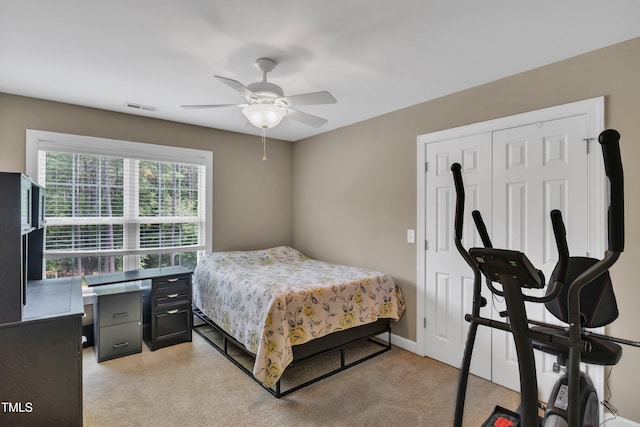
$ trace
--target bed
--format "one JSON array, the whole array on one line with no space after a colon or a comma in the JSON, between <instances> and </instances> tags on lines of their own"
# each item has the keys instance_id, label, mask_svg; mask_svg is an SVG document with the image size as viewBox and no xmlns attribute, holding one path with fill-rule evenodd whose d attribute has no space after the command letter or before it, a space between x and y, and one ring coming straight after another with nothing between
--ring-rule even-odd
<instances>
[{"instance_id":1,"label":"bed","mask_svg":"<svg viewBox=\"0 0 640 427\"><path fill-rule=\"evenodd\" d=\"M343 343L370 337L385 331L389 332L390 319L399 320L404 311L405 306L401 291L391 277L380 272L319 261L307 257L293 248L281 246L264 250L248 251L214 252L206 254L194 271L193 294L194 313L256 357L250 375L267 389L277 386L275 396L280 397L279 381L287 367L297 358L306 358L330 349L340 348Z\"/></svg>"}]
</instances>

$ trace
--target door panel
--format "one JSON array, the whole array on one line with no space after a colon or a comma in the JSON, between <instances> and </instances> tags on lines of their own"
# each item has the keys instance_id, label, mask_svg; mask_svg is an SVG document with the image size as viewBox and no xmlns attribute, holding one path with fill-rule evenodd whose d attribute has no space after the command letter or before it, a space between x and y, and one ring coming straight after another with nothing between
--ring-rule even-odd
<instances>
[{"instance_id":1,"label":"door panel","mask_svg":"<svg viewBox=\"0 0 640 427\"><path fill-rule=\"evenodd\" d=\"M567 238L571 255L584 256L588 248L588 158L584 140L588 131L586 114L547 122L493 132L494 165L493 188L493 242L495 247L514 249L525 253L536 267L542 270L548 280L557 261L557 252L549 212L554 209L561 209L567 230ZM493 329L492 351L493 381L519 391L518 367L512 336L505 332ZM552 370L555 358L536 351L536 361L540 400L546 401L558 376ZM558 323L555 318L546 311L543 304L526 303L527 313L530 319ZM529 294L543 295L544 290L528 290ZM496 303L496 310L504 310L504 303Z\"/></svg>"},{"instance_id":2,"label":"door panel","mask_svg":"<svg viewBox=\"0 0 640 427\"><path fill-rule=\"evenodd\" d=\"M491 175L491 133L487 133L427 145L426 158L428 166L426 174L426 235L427 243L426 281L427 355L456 367L460 367L469 324L464 319L464 315L471 312L473 288L473 274L456 250L453 240L453 226L456 196L450 167L453 162L460 162L465 179L466 206L463 233L463 244L468 247L481 245L481 240L473 224L470 212L475 209L484 210L490 209ZM490 329L479 327L471 369L474 374L490 380L491 374ZM485 316L490 316L490 309L486 306L481 313Z\"/></svg>"}]
</instances>

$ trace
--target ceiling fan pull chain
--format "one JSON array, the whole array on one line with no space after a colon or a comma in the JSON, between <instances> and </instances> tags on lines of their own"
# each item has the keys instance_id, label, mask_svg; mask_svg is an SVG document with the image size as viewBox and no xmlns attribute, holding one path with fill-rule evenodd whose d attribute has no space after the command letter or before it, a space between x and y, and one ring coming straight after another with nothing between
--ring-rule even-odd
<instances>
[{"instance_id":1,"label":"ceiling fan pull chain","mask_svg":"<svg viewBox=\"0 0 640 427\"><path fill-rule=\"evenodd\" d=\"M262 133L263 151L263 156L262 161L266 161L267 160L266 153L266 129L264 128L262 128Z\"/></svg>"}]
</instances>

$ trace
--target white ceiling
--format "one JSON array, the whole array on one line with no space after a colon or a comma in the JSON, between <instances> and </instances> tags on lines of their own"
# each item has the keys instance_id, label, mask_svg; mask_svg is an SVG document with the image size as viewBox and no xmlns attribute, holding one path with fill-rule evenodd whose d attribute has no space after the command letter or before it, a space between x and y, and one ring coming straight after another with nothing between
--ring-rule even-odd
<instances>
[{"instance_id":1,"label":"white ceiling","mask_svg":"<svg viewBox=\"0 0 640 427\"><path fill-rule=\"evenodd\" d=\"M300 110L329 119L327 124L317 129L289 120L268 131L268 137L294 141L616 43L640 36L640 0L283 0L0 0L0 92L27 96L259 135L259 130L247 124L239 108L192 110L181 109L180 104L244 103L241 95L212 77L218 74L248 84L262 78L253 64L258 57L270 57L280 63L267 79L283 87L286 95L327 90L339 101L334 105L298 107ZM158 108L155 112L140 111L123 106L129 102Z\"/></svg>"}]
</instances>

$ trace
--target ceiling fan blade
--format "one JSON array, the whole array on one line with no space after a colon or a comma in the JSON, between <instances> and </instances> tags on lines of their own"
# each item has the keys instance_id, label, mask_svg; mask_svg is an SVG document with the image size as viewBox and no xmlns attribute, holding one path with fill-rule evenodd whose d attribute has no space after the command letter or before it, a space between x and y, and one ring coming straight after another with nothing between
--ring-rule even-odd
<instances>
[{"instance_id":1,"label":"ceiling fan blade","mask_svg":"<svg viewBox=\"0 0 640 427\"><path fill-rule=\"evenodd\" d=\"M235 80L216 75L214 77L223 83L242 94L244 96L248 98L260 98L259 96L250 90L245 86L241 83Z\"/></svg>"},{"instance_id":2,"label":"ceiling fan blade","mask_svg":"<svg viewBox=\"0 0 640 427\"><path fill-rule=\"evenodd\" d=\"M182 108L191 109L200 109L211 108L232 107L242 107L246 105L247 104L213 104L209 105L181 105Z\"/></svg>"},{"instance_id":3,"label":"ceiling fan blade","mask_svg":"<svg viewBox=\"0 0 640 427\"><path fill-rule=\"evenodd\" d=\"M328 122L323 118L306 113L293 109L289 108L286 117L311 126L316 128L321 126Z\"/></svg>"},{"instance_id":4,"label":"ceiling fan blade","mask_svg":"<svg viewBox=\"0 0 640 427\"><path fill-rule=\"evenodd\" d=\"M338 101L327 91L320 91L318 92L308 93L302 94L283 97L279 99L287 103L288 106L312 105L333 104Z\"/></svg>"}]
</instances>

